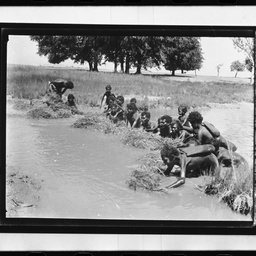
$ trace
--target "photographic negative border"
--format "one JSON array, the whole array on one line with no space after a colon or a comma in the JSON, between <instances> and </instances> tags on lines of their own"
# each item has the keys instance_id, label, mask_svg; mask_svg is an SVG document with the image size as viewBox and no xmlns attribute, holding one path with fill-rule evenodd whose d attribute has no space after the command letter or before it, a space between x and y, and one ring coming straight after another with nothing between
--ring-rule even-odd
<instances>
[{"instance_id":1,"label":"photographic negative border","mask_svg":"<svg viewBox=\"0 0 256 256\"><path fill-rule=\"evenodd\" d=\"M5 125L2 121L1 143L1 162L1 204L0 227L2 232L43 233L75 233L130 234L254 234L256 229L253 228L254 211L252 221L185 221L183 220L179 221L117 220L74 219L16 218L6 218L5 213L6 195L6 189L5 185L6 179L5 139L6 129ZM6 116L6 58L8 35L30 35L34 34L39 35L117 35L131 35L138 36L142 35L183 36L212 37L248 37L255 38L256 27L248 26L194 26L130 25L99 25L63 24L59 25L53 24L25 24L1 23L1 51L0 55L1 63L1 96L2 102L0 112L1 116L1 120L5 120ZM255 154L255 135L254 137L254 156ZM255 84L254 86L254 102L255 100ZM254 129L255 127L255 116L254 118ZM254 182L255 180L255 170L254 172Z\"/></svg>"}]
</instances>

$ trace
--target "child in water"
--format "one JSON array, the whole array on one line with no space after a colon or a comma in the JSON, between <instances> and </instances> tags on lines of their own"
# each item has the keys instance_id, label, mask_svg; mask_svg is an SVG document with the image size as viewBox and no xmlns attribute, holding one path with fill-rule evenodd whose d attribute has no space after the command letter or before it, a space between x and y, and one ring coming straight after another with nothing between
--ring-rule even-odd
<instances>
[{"instance_id":1,"label":"child in water","mask_svg":"<svg viewBox=\"0 0 256 256\"><path fill-rule=\"evenodd\" d=\"M184 104L181 104L178 108L178 119L180 122L182 126L184 126L191 127L191 126L187 118L188 118L188 106Z\"/></svg>"},{"instance_id":2,"label":"child in water","mask_svg":"<svg viewBox=\"0 0 256 256\"><path fill-rule=\"evenodd\" d=\"M136 101L137 102L135 98L133 98L129 101L131 102L127 104L126 109L126 124L129 125L130 123L130 127L132 127L136 126L137 123L140 116L139 115L139 111L136 105Z\"/></svg>"},{"instance_id":3,"label":"child in water","mask_svg":"<svg viewBox=\"0 0 256 256\"><path fill-rule=\"evenodd\" d=\"M153 131L157 130L157 125L151 122L150 120L151 116L150 112L147 111L143 111L141 114L141 126L142 130L143 130L147 132L155 132Z\"/></svg>"}]
</instances>

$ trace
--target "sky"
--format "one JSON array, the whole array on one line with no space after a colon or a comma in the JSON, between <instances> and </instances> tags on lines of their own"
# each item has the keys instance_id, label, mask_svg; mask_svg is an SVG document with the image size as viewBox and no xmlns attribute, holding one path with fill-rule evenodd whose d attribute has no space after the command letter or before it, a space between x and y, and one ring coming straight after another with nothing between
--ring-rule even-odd
<instances>
[{"instance_id":1,"label":"sky","mask_svg":"<svg viewBox=\"0 0 256 256\"><path fill-rule=\"evenodd\" d=\"M233 61L238 60L242 62L245 60L246 55L234 48L231 38L217 38L201 37L201 43L203 54L204 59L202 68L198 72L197 70L197 75L202 75L217 76L217 71L216 66L219 64L223 64L220 70L219 76L234 77L235 73L230 71L230 66ZM59 64L52 64L48 62L47 57L37 55L37 42L31 41L29 36L10 36L9 39L7 49L7 64L17 64L43 66L68 67L74 66L72 67L88 68L88 64L83 65L75 64L72 60L68 60ZM113 69L113 63L108 63L108 64L100 66L98 70ZM247 71L237 73L239 77L250 77L251 73ZM164 69L160 70L164 72Z\"/></svg>"}]
</instances>

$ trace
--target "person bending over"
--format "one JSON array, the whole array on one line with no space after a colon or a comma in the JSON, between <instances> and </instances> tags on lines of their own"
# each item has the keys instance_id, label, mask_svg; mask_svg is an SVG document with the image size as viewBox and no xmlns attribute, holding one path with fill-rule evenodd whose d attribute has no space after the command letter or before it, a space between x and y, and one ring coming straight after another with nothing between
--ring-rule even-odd
<instances>
[{"instance_id":1,"label":"person bending over","mask_svg":"<svg viewBox=\"0 0 256 256\"><path fill-rule=\"evenodd\" d=\"M62 79L56 79L56 80L48 82L48 92L55 92L60 98L61 99L63 94L64 94L67 89L73 89L74 87L74 86L73 82Z\"/></svg>"}]
</instances>

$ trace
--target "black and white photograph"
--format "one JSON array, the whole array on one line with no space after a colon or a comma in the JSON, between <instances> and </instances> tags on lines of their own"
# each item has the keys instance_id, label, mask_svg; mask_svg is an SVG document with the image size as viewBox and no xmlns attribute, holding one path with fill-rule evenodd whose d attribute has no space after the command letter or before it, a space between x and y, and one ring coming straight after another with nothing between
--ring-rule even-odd
<instances>
[{"instance_id":1,"label":"black and white photograph","mask_svg":"<svg viewBox=\"0 0 256 256\"><path fill-rule=\"evenodd\" d=\"M103 220L250 221L253 215L254 80L254 39L244 37L207 37L152 35L67 35L39 35L35 33L30 35L9 35L7 44L6 89L6 218L41 218Z\"/></svg>"}]
</instances>

